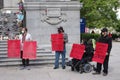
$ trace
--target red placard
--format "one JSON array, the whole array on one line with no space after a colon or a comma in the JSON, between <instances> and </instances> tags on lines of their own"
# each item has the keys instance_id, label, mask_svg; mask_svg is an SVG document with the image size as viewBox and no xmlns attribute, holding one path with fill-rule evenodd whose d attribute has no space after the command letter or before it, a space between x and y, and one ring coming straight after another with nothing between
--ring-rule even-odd
<instances>
[{"instance_id":1,"label":"red placard","mask_svg":"<svg viewBox=\"0 0 120 80\"><path fill-rule=\"evenodd\" d=\"M72 49L70 55L70 57L81 60L84 53L85 47L84 45L80 44L73 44Z\"/></svg>"},{"instance_id":2,"label":"red placard","mask_svg":"<svg viewBox=\"0 0 120 80\"><path fill-rule=\"evenodd\" d=\"M63 51L64 49L64 43L63 34L51 34L51 38L52 42L51 45L52 43L52 51Z\"/></svg>"},{"instance_id":3,"label":"red placard","mask_svg":"<svg viewBox=\"0 0 120 80\"><path fill-rule=\"evenodd\" d=\"M96 47L93 58L92 57L92 61L93 61L103 64L106 54L108 48L108 44L104 43L97 42L96 45Z\"/></svg>"},{"instance_id":4,"label":"red placard","mask_svg":"<svg viewBox=\"0 0 120 80\"><path fill-rule=\"evenodd\" d=\"M23 47L23 58L26 59L36 59L36 48L37 44L36 41L25 41Z\"/></svg>"},{"instance_id":5,"label":"red placard","mask_svg":"<svg viewBox=\"0 0 120 80\"><path fill-rule=\"evenodd\" d=\"M8 45L8 58L20 58L20 40L9 40L7 41Z\"/></svg>"}]
</instances>

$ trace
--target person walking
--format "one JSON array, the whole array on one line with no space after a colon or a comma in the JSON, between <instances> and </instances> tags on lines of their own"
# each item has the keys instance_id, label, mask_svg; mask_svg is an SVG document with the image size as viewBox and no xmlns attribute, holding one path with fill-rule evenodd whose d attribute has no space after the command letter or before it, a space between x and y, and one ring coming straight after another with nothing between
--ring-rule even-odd
<instances>
[{"instance_id":1,"label":"person walking","mask_svg":"<svg viewBox=\"0 0 120 80\"><path fill-rule=\"evenodd\" d=\"M59 67L59 58L61 54L62 58L62 69L63 69L67 68L65 67L65 63L66 51L66 44L68 41L68 36L64 31L63 27L59 27L58 30L58 34L63 34L64 40L64 50L62 51L55 51L55 62L54 66L55 64L54 69L58 69Z\"/></svg>"},{"instance_id":2,"label":"person walking","mask_svg":"<svg viewBox=\"0 0 120 80\"><path fill-rule=\"evenodd\" d=\"M108 36L108 29L107 28L103 28L101 31L101 35L99 39L98 38L98 42L105 43L109 44L108 45L108 47L105 59L103 64L100 63L97 63L96 70L95 68L95 73L93 73L93 75L97 75L101 73L102 65L103 65L103 76L107 76L108 72L108 66L109 60L110 52L112 48L112 38Z\"/></svg>"},{"instance_id":3,"label":"person walking","mask_svg":"<svg viewBox=\"0 0 120 80\"><path fill-rule=\"evenodd\" d=\"M20 69L23 69L27 67L28 65L29 67L29 59L24 59L23 56L23 45L24 41L31 41L32 39L31 35L26 31L28 31L26 27L23 27L21 33L22 33L19 37L21 45L21 52L22 64L22 68Z\"/></svg>"}]
</instances>

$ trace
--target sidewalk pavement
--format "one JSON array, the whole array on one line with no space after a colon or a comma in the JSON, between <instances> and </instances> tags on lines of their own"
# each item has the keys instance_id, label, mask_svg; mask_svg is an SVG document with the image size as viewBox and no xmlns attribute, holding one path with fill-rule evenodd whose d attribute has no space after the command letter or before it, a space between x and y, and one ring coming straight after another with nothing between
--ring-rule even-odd
<instances>
[{"instance_id":1,"label":"sidewalk pavement","mask_svg":"<svg viewBox=\"0 0 120 80\"><path fill-rule=\"evenodd\" d=\"M80 73L73 71L70 70L72 69L68 66L67 65L66 69L62 69L61 66L59 69L55 69L54 71L53 67L54 65L38 66L30 66L30 69L32 70L23 69L25 70L20 70L20 67L3 67L5 68L1 67L0 70L0 80L120 80L120 69L119 71L120 65L120 42L113 42L113 47L111 53L109 64L109 74L106 76L101 75L103 74L97 75L92 75L93 71L89 73L84 73L80 74Z\"/></svg>"}]
</instances>

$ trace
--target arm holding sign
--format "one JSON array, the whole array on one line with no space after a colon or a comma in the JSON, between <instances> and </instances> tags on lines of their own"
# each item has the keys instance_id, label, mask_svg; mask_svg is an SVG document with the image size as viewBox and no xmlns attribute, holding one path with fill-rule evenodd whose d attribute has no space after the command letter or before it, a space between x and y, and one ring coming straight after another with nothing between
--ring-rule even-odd
<instances>
[{"instance_id":1,"label":"arm holding sign","mask_svg":"<svg viewBox=\"0 0 120 80\"><path fill-rule=\"evenodd\" d=\"M112 38L110 37L108 37L108 49L107 52L109 56L110 54L110 52L112 48Z\"/></svg>"}]
</instances>

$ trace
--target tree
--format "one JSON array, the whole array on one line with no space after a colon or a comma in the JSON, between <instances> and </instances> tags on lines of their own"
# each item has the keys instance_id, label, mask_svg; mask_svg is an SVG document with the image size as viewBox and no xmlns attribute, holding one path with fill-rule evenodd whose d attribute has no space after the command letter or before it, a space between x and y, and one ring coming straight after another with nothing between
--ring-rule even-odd
<instances>
[{"instance_id":1,"label":"tree","mask_svg":"<svg viewBox=\"0 0 120 80\"><path fill-rule=\"evenodd\" d=\"M83 6L81 10L80 9L81 17L81 18L85 18L86 20L86 24L87 22L86 26L90 28L94 28L97 27L95 28L108 27L113 27L115 28L120 27L119 20L117 18L117 14L116 16L117 10L119 7L119 0L80 0L81 3L83 3Z\"/></svg>"},{"instance_id":2,"label":"tree","mask_svg":"<svg viewBox=\"0 0 120 80\"><path fill-rule=\"evenodd\" d=\"M118 24L115 28L117 32L120 32L120 21L119 19Z\"/></svg>"}]
</instances>

